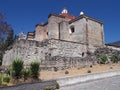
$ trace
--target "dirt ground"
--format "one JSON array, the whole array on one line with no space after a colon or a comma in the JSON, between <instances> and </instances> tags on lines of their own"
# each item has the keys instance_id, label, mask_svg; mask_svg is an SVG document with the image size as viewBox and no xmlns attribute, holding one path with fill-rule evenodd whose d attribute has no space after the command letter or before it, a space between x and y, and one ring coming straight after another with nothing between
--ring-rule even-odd
<instances>
[{"instance_id":1,"label":"dirt ground","mask_svg":"<svg viewBox=\"0 0 120 90\"><path fill-rule=\"evenodd\" d=\"M68 76L69 76L84 75L92 73L98 73L107 71L111 71L120 70L120 64L111 64L101 65L97 64L97 65L88 66L80 67L72 68L63 70L59 70L55 72L56 71L46 71L48 70L44 71L41 71L40 74L40 79L44 80L48 80L60 78ZM68 74L65 74L66 71L68 71Z\"/></svg>"}]
</instances>

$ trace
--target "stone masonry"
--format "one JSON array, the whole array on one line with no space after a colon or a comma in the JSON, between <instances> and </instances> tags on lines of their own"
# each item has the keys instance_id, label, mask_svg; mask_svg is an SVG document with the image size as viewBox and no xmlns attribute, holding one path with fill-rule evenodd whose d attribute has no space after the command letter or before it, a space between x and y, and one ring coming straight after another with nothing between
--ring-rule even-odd
<instances>
[{"instance_id":1,"label":"stone masonry","mask_svg":"<svg viewBox=\"0 0 120 90\"><path fill-rule=\"evenodd\" d=\"M30 64L32 61L37 60L40 62L45 62L47 56L54 57L54 56L69 57L82 57L82 53L86 52L86 48L85 45L84 45L77 43L63 41L59 40L51 39L52 40L47 40L43 42L34 41L30 40L20 40L13 45L13 48L7 51L6 52L3 59L3 65L10 65L14 59L15 60L16 58L20 58L24 60L25 65Z\"/></svg>"}]
</instances>

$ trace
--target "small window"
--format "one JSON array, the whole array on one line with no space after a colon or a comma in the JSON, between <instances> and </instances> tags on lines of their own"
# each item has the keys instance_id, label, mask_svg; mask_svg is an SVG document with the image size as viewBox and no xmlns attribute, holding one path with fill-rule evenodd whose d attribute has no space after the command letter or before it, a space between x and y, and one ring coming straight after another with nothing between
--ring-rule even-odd
<instances>
[{"instance_id":1,"label":"small window","mask_svg":"<svg viewBox=\"0 0 120 90\"><path fill-rule=\"evenodd\" d=\"M82 52L82 56L83 58L85 53L83 52Z\"/></svg>"},{"instance_id":2,"label":"small window","mask_svg":"<svg viewBox=\"0 0 120 90\"><path fill-rule=\"evenodd\" d=\"M75 30L74 26L71 26L70 28L70 32L73 33L75 32Z\"/></svg>"}]
</instances>

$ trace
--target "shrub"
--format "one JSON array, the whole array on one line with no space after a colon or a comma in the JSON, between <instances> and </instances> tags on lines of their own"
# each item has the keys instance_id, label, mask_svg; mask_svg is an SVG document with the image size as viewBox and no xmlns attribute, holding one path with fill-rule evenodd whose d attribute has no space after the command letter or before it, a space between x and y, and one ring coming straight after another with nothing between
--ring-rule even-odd
<instances>
[{"instance_id":1,"label":"shrub","mask_svg":"<svg viewBox=\"0 0 120 90\"><path fill-rule=\"evenodd\" d=\"M30 64L30 68L32 77L37 78L38 78L39 72L39 67L40 63L38 62L33 62Z\"/></svg>"},{"instance_id":2,"label":"shrub","mask_svg":"<svg viewBox=\"0 0 120 90\"><path fill-rule=\"evenodd\" d=\"M7 87L9 85L5 84L2 84L3 87Z\"/></svg>"},{"instance_id":3,"label":"shrub","mask_svg":"<svg viewBox=\"0 0 120 90\"><path fill-rule=\"evenodd\" d=\"M3 76L3 81L9 83L11 79L11 77L9 76L5 76L4 78Z\"/></svg>"},{"instance_id":4,"label":"shrub","mask_svg":"<svg viewBox=\"0 0 120 90\"><path fill-rule=\"evenodd\" d=\"M6 74L11 75L12 71L13 71L12 67L8 67L5 72Z\"/></svg>"},{"instance_id":5,"label":"shrub","mask_svg":"<svg viewBox=\"0 0 120 90\"><path fill-rule=\"evenodd\" d=\"M69 73L66 69L65 74L69 74Z\"/></svg>"},{"instance_id":6,"label":"shrub","mask_svg":"<svg viewBox=\"0 0 120 90\"><path fill-rule=\"evenodd\" d=\"M90 69L91 68L94 66L90 65Z\"/></svg>"},{"instance_id":7,"label":"shrub","mask_svg":"<svg viewBox=\"0 0 120 90\"><path fill-rule=\"evenodd\" d=\"M23 78L24 76L24 82L30 75L30 70L28 69L23 69L22 72Z\"/></svg>"},{"instance_id":8,"label":"shrub","mask_svg":"<svg viewBox=\"0 0 120 90\"><path fill-rule=\"evenodd\" d=\"M80 66L79 68L76 69L80 70Z\"/></svg>"},{"instance_id":9,"label":"shrub","mask_svg":"<svg viewBox=\"0 0 120 90\"><path fill-rule=\"evenodd\" d=\"M100 61L97 61L101 64L105 64L108 60L108 59L106 55L100 55L98 59Z\"/></svg>"},{"instance_id":10,"label":"shrub","mask_svg":"<svg viewBox=\"0 0 120 90\"><path fill-rule=\"evenodd\" d=\"M58 70L58 68L56 67L54 67L54 71L57 72Z\"/></svg>"},{"instance_id":11,"label":"shrub","mask_svg":"<svg viewBox=\"0 0 120 90\"><path fill-rule=\"evenodd\" d=\"M0 73L0 84L2 84L2 73Z\"/></svg>"},{"instance_id":12,"label":"shrub","mask_svg":"<svg viewBox=\"0 0 120 90\"><path fill-rule=\"evenodd\" d=\"M118 63L119 60L120 62L120 58L116 55L112 55L110 58L110 60L114 63Z\"/></svg>"},{"instance_id":13,"label":"shrub","mask_svg":"<svg viewBox=\"0 0 120 90\"><path fill-rule=\"evenodd\" d=\"M4 83L3 82L4 73L2 72L0 72L0 84Z\"/></svg>"},{"instance_id":14,"label":"shrub","mask_svg":"<svg viewBox=\"0 0 120 90\"><path fill-rule=\"evenodd\" d=\"M60 87L58 83L56 85L56 89L59 89Z\"/></svg>"},{"instance_id":15,"label":"shrub","mask_svg":"<svg viewBox=\"0 0 120 90\"><path fill-rule=\"evenodd\" d=\"M110 69L113 69L113 67L110 67Z\"/></svg>"},{"instance_id":16,"label":"shrub","mask_svg":"<svg viewBox=\"0 0 120 90\"><path fill-rule=\"evenodd\" d=\"M15 77L17 77L17 79L20 75L21 77L21 72L23 68L23 63L22 59L17 59L13 61L12 66L13 69L15 73Z\"/></svg>"},{"instance_id":17,"label":"shrub","mask_svg":"<svg viewBox=\"0 0 120 90\"><path fill-rule=\"evenodd\" d=\"M91 70L88 70L87 73L91 73Z\"/></svg>"},{"instance_id":18,"label":"shrub","mask_svg":"<svg viewBox=\"0 0 120 90\"><path fill-rule=\"evenodd\" d=\"M49 86L44 89L46 90L56 90L54 89L56 88L52 87Z\"/></svg>"},{"instance_id":19,"label":"shrub","mask_svg":"<svg viewBox=\"0 0 120 90\"><path fill-rule=\"evenodd\" d=\"M37 90L35 87L34 90Z\"/></svg>"}]
</instances>

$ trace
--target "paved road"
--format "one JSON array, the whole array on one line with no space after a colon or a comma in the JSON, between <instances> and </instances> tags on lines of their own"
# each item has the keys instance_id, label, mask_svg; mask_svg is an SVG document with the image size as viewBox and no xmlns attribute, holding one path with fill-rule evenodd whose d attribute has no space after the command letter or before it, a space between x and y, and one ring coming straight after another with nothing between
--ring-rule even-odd
<instances>
[{"instance_id":1,"label":"paved road","mask_svg":"<svg viewBox=\"0 0 120 90\"><path fill-rule=\"evenodd\" d=\"M40 83L32 83L19 85L11 87L0 88L0 90L45 90L45 87L50 86L51 86L55 87L56 85L56 81L54 80L52 81L47 81Z\"/></svg>"},{"instance_id":2,"label":"paved road","mask_svg":"<svg viewBox=\"0 0 120 90\"><path fill-rule=\"evenodd\" d=\"M74 85L63 87L60 88L60 90L120 90L120 76L114 76L116 77L107 78L93 81L85 82L86 83L81 83Z\"/></svg>"}]
</instances>

